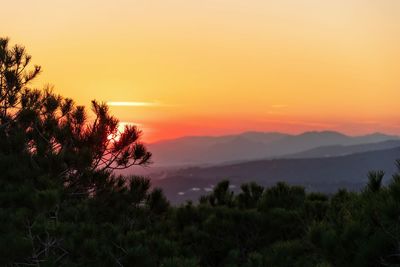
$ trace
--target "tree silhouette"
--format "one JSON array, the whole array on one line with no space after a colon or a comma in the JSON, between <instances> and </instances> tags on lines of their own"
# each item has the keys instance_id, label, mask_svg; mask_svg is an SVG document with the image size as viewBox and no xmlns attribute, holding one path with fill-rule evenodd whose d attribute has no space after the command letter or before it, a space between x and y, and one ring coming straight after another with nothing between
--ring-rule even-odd
<instances>
[{"instance_id":1,"label":"tree silhouette","mask_svg":"<svg viewBox=\"0 0 400 267\"><path fill-rule=\"evenodd\" d=\"M368 174L368 179L367 190L373 193L378 191L381 189L383 178L385 174L384 171L370 171Z\"/></svg>"},{"instance_id":2,"label":"tree silhouette","mask_svg":"<svg viewBox=\"0 0 400 267\"><path fill-rule=\"evenodd\" d=\"M262 196L264 189L263 187L253 182L241 185L241 189L242 191L237 197L239 206L246 208L253 208L257 207L257 205Z\"/></svg>"},{"instance_id":3,"label":"tree silhouette","mask_svg":"<svg viewBox=\"0 0 400 267\"><path fill-rule=\"evenodd\" d=\"M97 182L84 174L92 171L99 172L126 168L136 165L145 165L149 163L151 155L139 140L141 133L135 126L125 126L123 133L118 133L118 119L110 115L107 105L96 101L92 101L92 110L95 119L89 123L87 112L83 106L77 106L72 99L62 97L54 93L48 88L43 91L29 88L29 83L40 73L40 66L35 66L32 70L28 70L31 58L20 45L9 48L8 39L0 39L0 71L1 93L0 99L1 109L1 135L7 140L10 136L9 146L2 146L2 151L10 151L19 148L21 152L29 154L34 164L45 170L54 177L58 177L66 187L70 188L77 193L87 193L92 194ZM117 135L118 134L118 138L109 138ZM19 140L13 140L16 136Z\"/></svg>"},{"instance_id":4,"label":"tree silhouette","mask_svg":"<svg viewBox=\"0 0 400 267\"><path fill-rule=\"evenodd\" d=\"M21 94L27 85L39 74L41 69L40 66L35 65L33 69L29 69L28 66L31 60L31 56L27 54L23 46L17 45L10 47L8 38L0 38L0 120L2 124L9 122L13 115L8 112L18 107Z\"/></svg>"},{"instance_id":5,"label":"tree silhouette","mask_svg":"<svg viewBox=\"0 0 400 267\"><path fill-rule=\"evenodd\" d=\"M5 240L9 240L7 250L3 247L2 251L10 250L14 252L0 255L0 263L13 264L29 264L39 265L44 259L52 259L54 264L68 253L59 233L62 219L69 218L68 211L78 216L85 205L96 203L98 211L114 208L122 213L106 216L110 220L120 220L121 216L133 213L129 209L130 205L151 199L151 205L160 213L168 208L168 202L156 190L152 198L148 197L149 181L118 177L113 174L113 170L126 168L136 165L146 165L150 163L151 154L140 141L141 132L134 126L126 126L122 133L118 133L118 120L110 114L106 104L92 101L93 120L89 120L89 115L83 106L76 105L73 100L55 94L50 86L42 90L34 89L29 86L42 70L38 65L30 68L31 56L27 54L24 47L18 45L10 47L8 38L1 38L0 43L0 166L1 170L0 189L0 209L1 218L8 218L1 221L0 226ZM139 190L144 190L141 196L134 194Z\"/></svg>"}]
</instances>

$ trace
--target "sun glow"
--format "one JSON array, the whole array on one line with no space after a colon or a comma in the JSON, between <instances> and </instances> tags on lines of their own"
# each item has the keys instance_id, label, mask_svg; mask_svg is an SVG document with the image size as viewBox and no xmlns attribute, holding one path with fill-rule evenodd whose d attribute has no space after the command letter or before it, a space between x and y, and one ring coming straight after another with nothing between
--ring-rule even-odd
<instances>
[{"instance_id":1,"label":"sun glow","mask_svg":"<svg viewBox=\"0 0 400 267\"><path fill-rule=\"evenodd\" d=\"M110 142L115 142L119 141L121 134L118 130L115 134L110 134L107 136L107 140L112 141Z\"/></svg>"},{"instance_id":2,"label":"sun glow","mask_svg":"<svg viewBox=\"0 0 400 267\"><path fill-rule=\"evenodd\" d=\"M112 141L115 142L119 141L122 133L125 131L125 127L128 126L139 126L142 124L131 122L119 122L116 132L112 134L108 135L107 139Z\"/></svg>"},{"instance_id":3,"label":"sun glow","mask_svg":"<svg viewBox=\"0 0 400 267\"><path fill-rule=\"evenodd\" d=\"M128 126L141 126L141 123L131 122L122 121L118 123L117 131L113 134L108 135L107 139L110 140L117 141L121 138L121 134L125 131L125 127Z\"/></svg>"}]
</instances>

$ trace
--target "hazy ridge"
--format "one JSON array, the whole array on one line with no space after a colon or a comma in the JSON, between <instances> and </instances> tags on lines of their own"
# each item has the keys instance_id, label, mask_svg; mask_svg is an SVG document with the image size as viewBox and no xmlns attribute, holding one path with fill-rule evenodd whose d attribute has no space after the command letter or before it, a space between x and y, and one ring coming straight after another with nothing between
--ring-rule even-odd
<instances>
[{"instance_id":1,"label":"hazy ridge","mask_svg":"<svg viewBox=\"0 0 400 267\"><path fill-rule=\"evenodd\" d=\"M153 185L162 187L168 198L173 202L178 203L188 200L196 200L200 195L205 194L215 185L220 181L224 179L229 179L233 185L238 186L235 189L240 185L247 182L254 181L265 186L270 186L280 181L284 181L292 184L305 186L307 190L329 193L334 192L338 189L342 188L346 188L350 190L360 190L365 184L367 180L367 173L371 170L385 170L388 179L396 171L395 162L400 156L400 147L389 149L359 153L343 156L319 158L258 160L240 163L209 167L193 167L167 172L164 179L153 180Z\"/></svg>"},{"instance_id":2,"label":"hazy ridge","mask_svg":"<svg viewBox=\"0 0 400 267\"><path fill-rule=\"evenodd\" d=\"M155 166L188 165L211 164L217 164L235 161L246 161L258 159L275 158L298 153L324 146L343 146L362 145L391 140L399 140L399 136L388 135L380 133L358 136L350 136L337 132L328 131L318 132L314 131L312 132L307 132L297 135L291 135L283 133L271 132L248 132L236 135L232 135L213 137L186 137L149 144L149 149L153 154L153 159ZM368 151L368 147L366 149L360 151Z\"/></svg>"}]
</instances>

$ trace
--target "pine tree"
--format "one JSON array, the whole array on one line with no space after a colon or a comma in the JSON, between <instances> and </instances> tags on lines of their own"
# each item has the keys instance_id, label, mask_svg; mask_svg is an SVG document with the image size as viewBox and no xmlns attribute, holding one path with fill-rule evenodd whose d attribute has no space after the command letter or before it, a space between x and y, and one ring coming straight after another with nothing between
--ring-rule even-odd
<instances>
[{"instance_id":1,"label":"pine tree","mask_svg":"<svg viewBox=\"0 0 400 267\"><path fill-rule=\"evenodd\" d=\"M50 87L43 90L31 89L30 84L40 72L40 66L28 67L32 57L27 54L23 46L10 47L9 40L2 38L0 43L0 206L2 239L0 243L0 264L34 264L38 265L42 262L57 262L68 253L60 235L63 226L60 221L67 216L65 212L73 210L77 216L80 208L85 202L107 203L107 200L118 199L118 204L126 204L122 200L127 199L133 203L147 200L147 191L142 198L128 193L143 184L128 183L127 179L115 177L113 170L126 168L136 165L146 165L150 163L151 154L140 141L141 132L134 126L126 126L122 133L118 133L118 120L111 115L106 104L92 101L93 121L89 121L87 112L83 106L77 106L72 99L55 94ZM152 199L152 206L165 210L168 205L158 192Z\"/></svg>"}]
</instances>

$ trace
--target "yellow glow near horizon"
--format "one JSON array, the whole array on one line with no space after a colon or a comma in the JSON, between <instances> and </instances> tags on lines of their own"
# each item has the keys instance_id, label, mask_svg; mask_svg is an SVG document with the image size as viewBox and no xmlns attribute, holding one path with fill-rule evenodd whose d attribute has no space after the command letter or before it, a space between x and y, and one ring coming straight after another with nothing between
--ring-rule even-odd
<instances>
[{"instance_id":1,"label":"yellow glow near horizon","mask_svg":"<svg viewBox=\"0 0 400 267\"><path fill-rule=\"evenodd\" d=\"M112 112L123 121L139 122L148 141L185 135L233 133L248 130L299 132L307 130L337 130L352 134L380 131L400 134L400 117L398 113L400 56L400 0L343 0L331 1L309 0L283 0L277 1L255 0L165 0L160 1L122 0L111 1L99 0L33 0L3 2L0 20L0 34L11 38L11 42L25 45L33 58L33 63L43 66L43 73L35 85L40 86L46 83L54 84L57 92L75 99L80 104L89 104L92 99L112 103Z\"/></svg>"}]
</instances>

